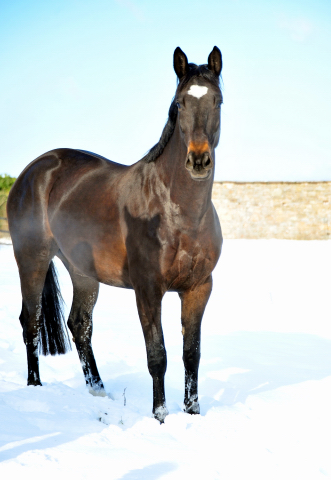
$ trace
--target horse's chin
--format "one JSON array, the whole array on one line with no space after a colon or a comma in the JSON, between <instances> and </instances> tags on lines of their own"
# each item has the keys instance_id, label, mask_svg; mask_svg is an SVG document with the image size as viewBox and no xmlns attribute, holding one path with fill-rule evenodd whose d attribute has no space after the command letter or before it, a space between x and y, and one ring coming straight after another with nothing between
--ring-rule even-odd
<instances>
[{"instance_id":1,"label":"horse's chin","mask_svg":"<svg viewBox=\"0 0 331 480\"><path fill-rule=\"evenodd\" d=\"M191 170L189 170L190 175L193 180L198 181L203 181L207 180L211 177L212 171L211 169L201 173L195 173Z\"/></svg>"}]
</instances>

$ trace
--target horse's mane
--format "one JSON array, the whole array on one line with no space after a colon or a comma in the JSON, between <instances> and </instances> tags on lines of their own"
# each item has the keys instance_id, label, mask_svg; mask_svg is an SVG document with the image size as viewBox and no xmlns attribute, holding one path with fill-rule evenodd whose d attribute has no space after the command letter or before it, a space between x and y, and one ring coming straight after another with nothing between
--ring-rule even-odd
<instances>
[{"instance_id":1,"label":"horse's mane","mask_svg":"<svg viewBox=\"0 0 331 480\"><path fill-rule=\"evenodd\" d=\"M147 163L154 162L163 152L173 133L175 128L178 110L175 99L175 96L170 106L168 114L168 118L159 140L148 152L141 160ZM209 70L207 65L198 65L191 63L188 65L189 69L186 75L183 76L178 85L177 90L179 91L191 80L195 78L204 78L214 85L219 87L219 78L210 70Z\"/></svg>"}]
</instances>

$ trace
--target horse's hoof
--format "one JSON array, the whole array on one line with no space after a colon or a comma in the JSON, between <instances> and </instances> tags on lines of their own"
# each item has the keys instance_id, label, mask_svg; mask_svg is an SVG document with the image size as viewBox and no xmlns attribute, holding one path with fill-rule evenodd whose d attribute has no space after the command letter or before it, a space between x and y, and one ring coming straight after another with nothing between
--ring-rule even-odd
<instances>
[{"instance_id":1,"label":"horse's hoof","mask_svg":"<svg viewBox=\"0 0 331 480\"><path fill-rule=\"evenodd\" d=\"M165 405L157 407L153 413L155 419L157 419L160 423L160 424L164 423L164 420L165 418L169 413Z\"/></svg>"},{"instance_id":2,"label":"horse's hoof","mask_svg":"<svg viewBox=\"0 0 331 480\"><path fill-rule=\"evenodd\" d=\"M189 414L200 414L200 407L198 402L197 401L193 401L191 402L190 402L184 407L184 411Z\"/></svg>"},{"instance_id":3,"label":"horse's hoof","mask_svg":"<svg viewBox=\"0 0 331 480\"><path fill-rule=\"evenodd\" d=\"M108 396L104 388L89 387L89 393L94 396L104 397Z\"/></svg>"},{"instance_id":4,"label":"horse's hoof","mask_svg":"<svg viewBox=\"0 0 331 480\"><path fill-rule=\"evenodd\" d=\"M38 379L32 378L34 379L28 379L27 384L27 386L42 386L42 384L40 380Z\"/></svg>"}]
</instances>

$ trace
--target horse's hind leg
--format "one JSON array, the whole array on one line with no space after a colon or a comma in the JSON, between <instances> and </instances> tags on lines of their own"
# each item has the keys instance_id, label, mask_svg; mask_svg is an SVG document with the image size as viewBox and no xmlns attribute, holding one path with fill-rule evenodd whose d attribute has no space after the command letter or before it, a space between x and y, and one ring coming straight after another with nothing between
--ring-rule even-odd
<instances>
[{"instance_id":1,"label":"horse's hind leg","mask_svg":"<svg viewBox=\"0 0 331 480\"><path fill-rule=\"evenodd\" d=\"M39 327L37 317L32 311L30 315L27 307L23 299L21 313L19 318L23 331L23 336L24 342L26 346L27 356L27 362L28 374L27 385L38 386L42 385L40 380L39 367L38 342L39 338Z\"/></svg>"},{"instance_id":2,"label":"horse's hind leg","mask_svg":"<svg viewBox=\"0 0 331 480\"><path fill-rule=\"evenodd\" d=\"M183 344L183 359L185 371L185 391L184 404L186 413L195 414L201 413L198 401L198 372L200 357L201 320L212 289L212 280L211 275L204 284L192 290L186 291L180 294L182 305L182 322Z\"/></svg>"},{"instance_id":3,"label":"horse's hind leg","mask_svg":"<svg viewBox=\"0 0 331 480\"><path fill-rule=\"evenodd\" d=\"M21 287L23 300L20 320L23 330L23 337L27 352L28 374L27 384L35 386L41 385L39 370L39 350L40 333L42 318L42 294L45 282L47 271L49 267L49 260L48 255L44 257L40 256L32 260L28 261L24 257L24 261L20 261L20 254L16 254L16 259L18 264L21 283Z\"/></svg>"},{"instance_id":4,"label":"horse's hind leg","mask_svg":"<svg viewBox=\"0 0 331 480\"><path fill-rule=\"evenodd\" d=\"M93 352L91 343L92 331L92 315L93 309L97 300L99 288L99 283L95 280L80 273L72 266L62 254L59 254L59 258L62 260L70 275L73 285L73 300L68 322L68 326L72 334L82 367L86 383L90 389L90 393L95 395L106 396L104 386L99 374Z\"/></svg>"}]
</instances>

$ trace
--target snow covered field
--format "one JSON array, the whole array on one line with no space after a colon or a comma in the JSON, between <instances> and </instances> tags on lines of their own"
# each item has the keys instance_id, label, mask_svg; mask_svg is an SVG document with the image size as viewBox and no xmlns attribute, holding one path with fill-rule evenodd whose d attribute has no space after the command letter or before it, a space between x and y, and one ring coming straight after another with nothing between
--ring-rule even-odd
<instances>
[{"instance_id":1,"label":"snow covered field","mask_svg":"<svg viewBox=\"0 0 331 480\"><path fill-rule=\"evenodd\" d=\"M152 418L152 383L147 369L144 340L137 315L134 292L102 286L94 315L93 347L101 376L112 399L93 397L87 391L76 351L57 357L41 357L40 366L43 387L27 387L25 350L18 318L21 305L19 279L11 245L0 245L0 478L49 479L90 479L100 477L122 480L172 479L239 480L251 478L264 480L325 479L331 475L331 241L301 241L227 240L214 276L214 289L204 317L202 329L202 356L199 377L201 416L190 416L182 412L184 374L181 356L182 346L179 299L175 293L166 294L163 304L163 326L168 358L166 381L167 404L170 414L162 425ZM71 289L70 280L61 264L57 263L67 309L70 305Z\"/></svg>"}]
</instances>

